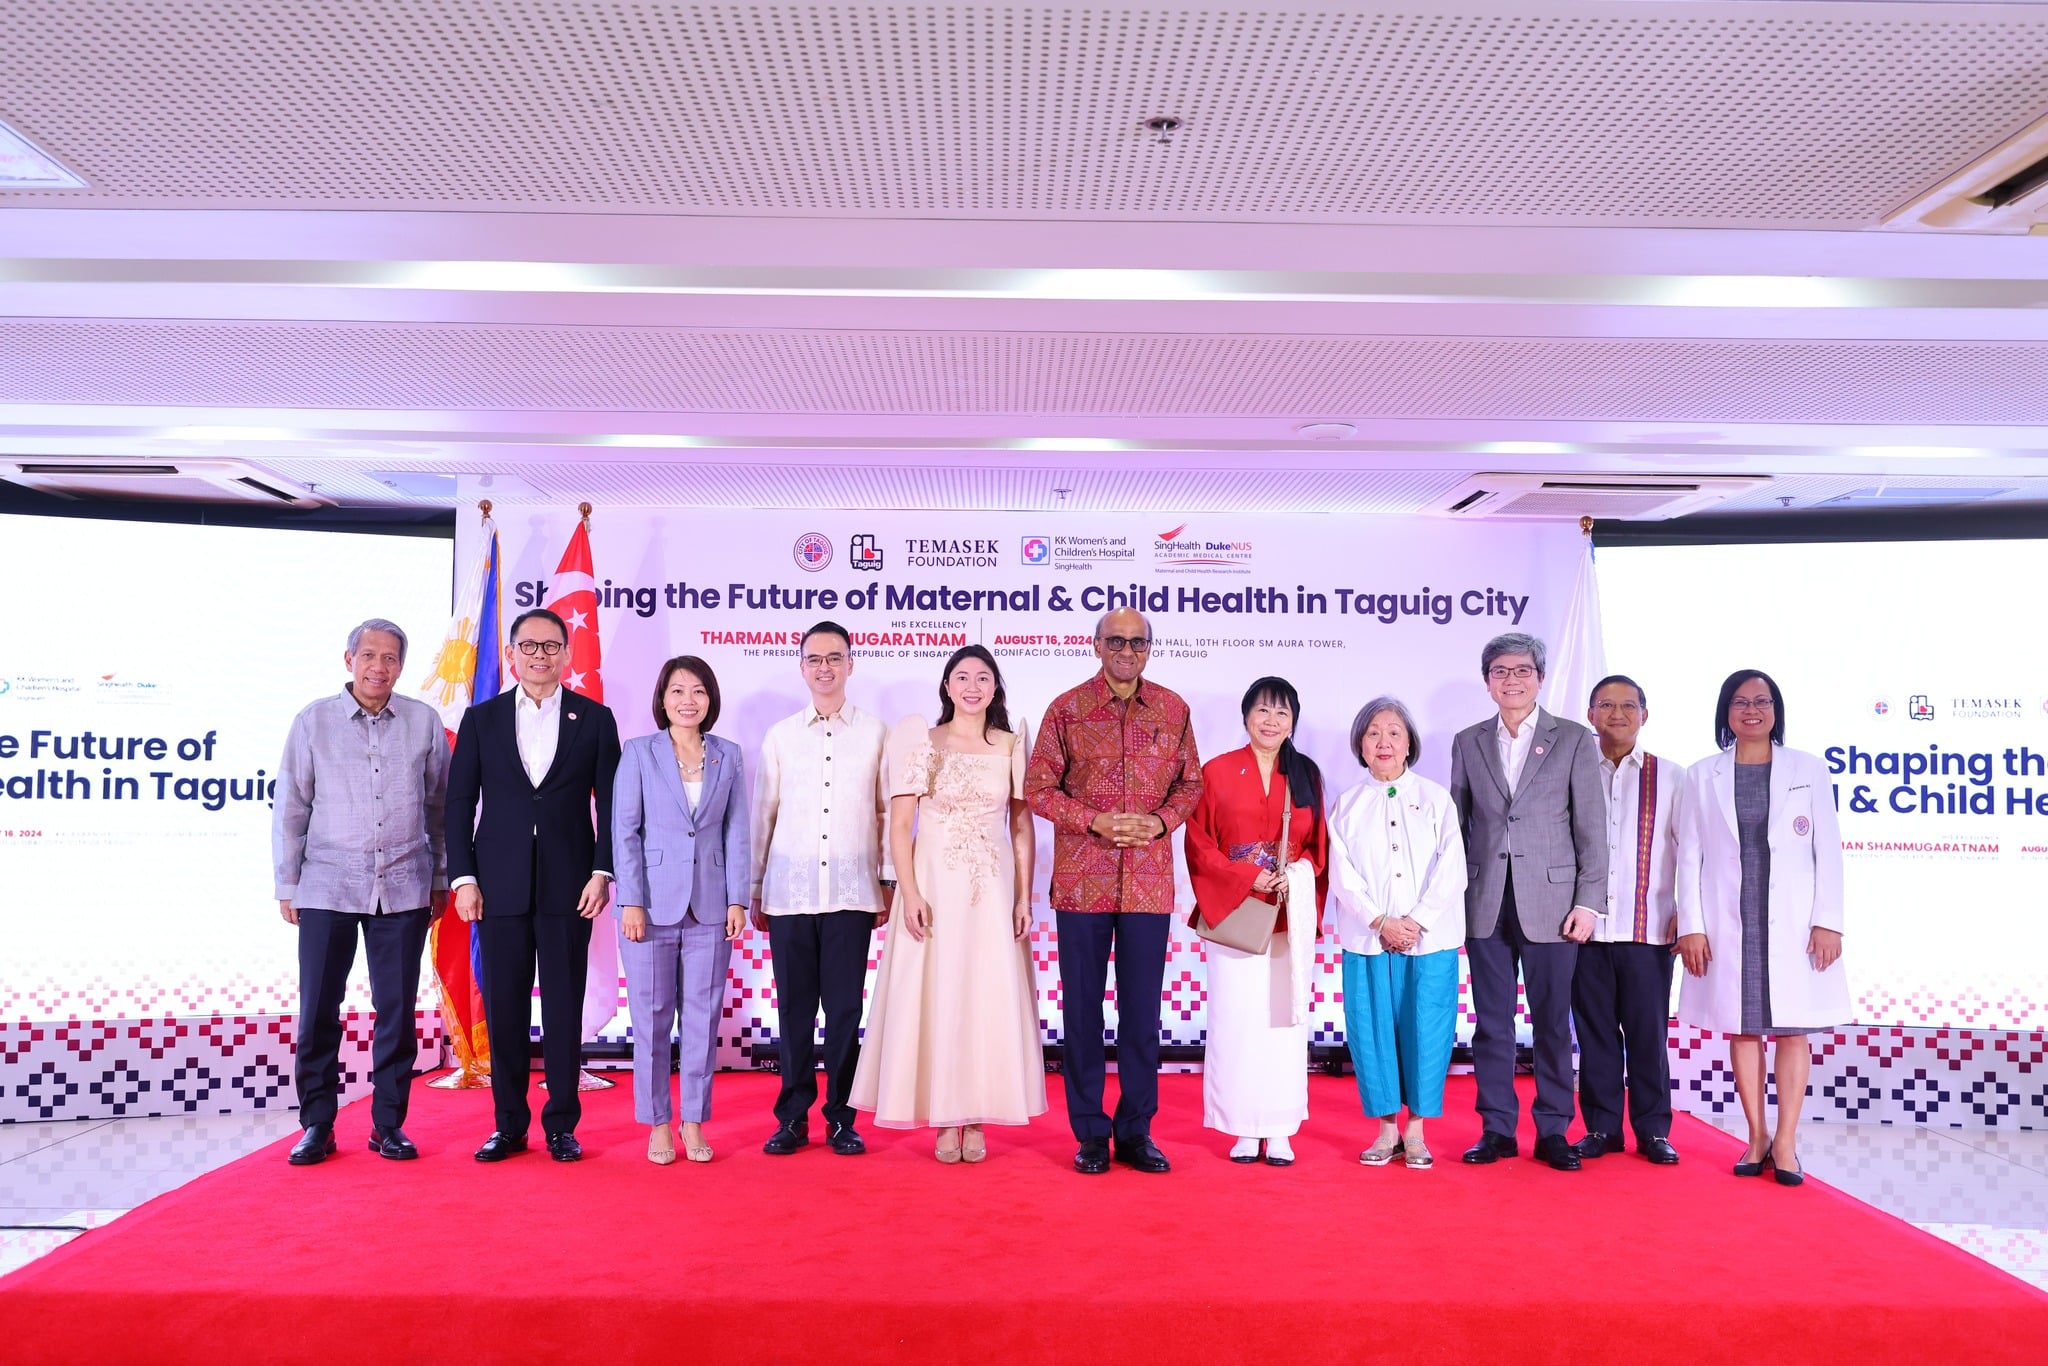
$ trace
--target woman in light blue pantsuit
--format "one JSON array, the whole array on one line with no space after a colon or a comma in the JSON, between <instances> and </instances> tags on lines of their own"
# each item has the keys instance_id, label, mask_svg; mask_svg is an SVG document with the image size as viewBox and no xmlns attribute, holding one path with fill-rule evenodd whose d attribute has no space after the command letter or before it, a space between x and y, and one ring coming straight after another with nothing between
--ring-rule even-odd
<instances>
[{"instance_id":1,"label":"woman in light blue pantsuit","mask_svg":"<svg viewBox=\"0 0 2048 1366\"><path fill-rule=\"evenodd\" d=\"M650 1126L648 1160L664 1166L675 1161L668 1063L671 1031L679 1036L681 1136L689 1160L708 1163L712 1155L700 1129L710 1112L710 1093L731 943L743 930L750 875L748 804L742 753L734 743L708 734L719 717L719 685L709 665L693 655L667 660L659 674L652 705L658 732L624 744L614 787L614 856L618 862L615 899L620 908L621 959L626 974L633 1039L635 1119Z\"/></svg>"}]
</instances>

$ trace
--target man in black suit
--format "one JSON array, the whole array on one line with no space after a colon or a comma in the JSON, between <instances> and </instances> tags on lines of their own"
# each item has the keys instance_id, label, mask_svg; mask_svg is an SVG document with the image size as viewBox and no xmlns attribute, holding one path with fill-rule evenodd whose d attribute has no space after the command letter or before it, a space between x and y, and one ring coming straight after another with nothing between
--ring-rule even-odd
<instances>
[{"instance_id":1,"label":"man in black suit","mask_svg":"<svg viewBox=\"0 0 2048 1366\"><path fill-rule=\"evenodd\" d=\"M513 621L506 654L520 686L469 709L461 720L449 773L446 810L448 866L455 909L480 935L485 1015L491 1043L496 1130L475 1154L477 1161L497 1162L527 1148L530 1006L537 967L542 1004L543 1058L549 1094L541 1116L549 1155L562 1163L579 1160L581 1014L592 922L606 907L611 872L612 788L621 748L614 716L604 705L560 686L567 648L567 627L555 613L537 608Z\"/></svg>"}]
</instances>

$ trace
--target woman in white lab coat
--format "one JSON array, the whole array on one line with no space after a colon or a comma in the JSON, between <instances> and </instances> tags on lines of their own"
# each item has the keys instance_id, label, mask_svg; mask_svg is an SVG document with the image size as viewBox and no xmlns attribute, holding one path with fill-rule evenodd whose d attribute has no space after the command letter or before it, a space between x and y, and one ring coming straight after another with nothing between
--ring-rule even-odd
<instances>
[{"instance_id":1,"label":"woman in white lab coat","mask_svg":"<svg viewBox=\"0 0 2048 1366\"><path fill-rule=\"evenodd\" d=\"M1742 1177L1772 1172L1783 1186L1801 1184L1795 1137L1812 1063L1807 1036L1849 1022L1852 1008L1841 957L1843 912L1841 843L1831 776L1820 757L1783 747L1786 709L1778 684L1758 670L1731 674L1720 689L1715 734L1722 752L1687 771L1680 808L1676 888L1679 952L1686 968L1677 1015L1686 1024L1731 1035L1730 1060L1750 1134L1748 1149L1734 1171ZM1766 1042L1774 1044L1779 1113L1775 1132L1766 1124L1765 1083Z\"/></svg>"},{"instance_id":2,"label":"woman in white lab coat","mask_svg":"<svg viewBox=\"0 0 2048 1366\"><path fill-rule=\"evenodd\" d=\"M1428 1169L1434 1162L1424 1140L1424 1119L1439 1116L1454 1041L1459 989L1459 950L1464 941L1467 870L1457 812L1447 789L1411 771L1420 754L1420 740L1408 709L1392 697L1367 702L1351 726L1351 752L1368 771L1368 780L1344 793L1331 810L1328 859L1333 924L1344 950L1342 975L1347 1039L1365 1113L1379 1121L1378 1138L1360 1156L1365 1165L1383 1166L1399 1155L1408 1169ZM1409 1113L1405 1134L1397 1123L1404 1105Z\"/></svg>"}]
</instances>

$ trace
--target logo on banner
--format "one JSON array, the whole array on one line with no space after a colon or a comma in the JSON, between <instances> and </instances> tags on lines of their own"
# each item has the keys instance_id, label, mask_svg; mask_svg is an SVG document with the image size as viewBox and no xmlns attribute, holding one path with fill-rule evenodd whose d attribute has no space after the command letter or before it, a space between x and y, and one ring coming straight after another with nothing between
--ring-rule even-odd
<instances>
[{"instance_id":1,"label":"logo on banner","mask_svg":"<svg viewBox=\"0 0 2048 1366\"><path fill-rule=\"evenodd\" d=\"M1043 536L1024 536L1021 545L1021 559L1025 565L1040 566L1050 563L1052 555L1052 544L1050 538Z\"/></svg>"},{"instance_id":2,"label":"logo on banner","mask_svg":"<svg viewBox=\"0 0 2048 1366\"><path fill-rule=\"evenodd\" d=\"M821 533L804 533L793 546L793 556L799 567L809 572L821 571L830 564L833 552L830 540Z\"/></svg>"},{"instance_id":3,"label":"logo on banner","mask_svg":"<svg viewBox=\"0 0 2048 1366\"><path fill-rule=\"evenodd\" d=\"M1253 547L1248 539L1187 534L1190 524L1184 523L1169 530L1156 532L1154 536L1152 562L1157 567L1184 572L1233 572L1248 573Z\"/></svg>"},{"instance_id":4,"label":"logo on banner","mask_svg":"<svg viewBox=\"0 0 2048 1366\"><path fill-rule=\"evenodd\" d=\"M1873 711L1875 715L1882 716L1887 715L1891 709L1888 700L1880 698L1873 704Z\"/></svg>"},{"instance_id":5,"label":"logo on banner","mask_svg":"<svg viewBox=\"0 0 2048 1366\"><path fill-rule=\"evenodd\" d=\"M884 554L873 534L862 533L852 537L849 544L850 565L855 569L879 572L883 568ZM829 562L829 544L825 553Z\"/></svg>"},{"instance_id":6,"label":"logo on banner","mask_svg":"<svg viewBox=\"0 0 2048 1366\"><path fill-rule=\"evenodd\" d=\"M1914 694L1909 699L1908 716L1915 721L1932 721L1936 714L1926 694Z\"/></svg>"}]
</instances>

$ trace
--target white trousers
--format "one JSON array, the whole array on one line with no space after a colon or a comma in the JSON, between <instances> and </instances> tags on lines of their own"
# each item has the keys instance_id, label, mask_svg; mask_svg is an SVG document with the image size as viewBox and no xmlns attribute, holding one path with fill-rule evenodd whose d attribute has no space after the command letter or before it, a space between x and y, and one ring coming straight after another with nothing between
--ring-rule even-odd
<instances>
[{"instance_id":1,"label":"white trousers","mask_svg":"<svg viewBox=\"0 0 2048 1366\"><path fill-rule=\"evenodd\" d=\"M1266 1138L1292 1137L1307 1117L1307 1026L1287 1024L1292 1009L1288 935L1276 933L1265 955L1252 955L1213 942L1205 943L1208 987L1206 1055L1204 1070L1204 1126L1235 1137Z\"/></svg>"}]
</instances>

